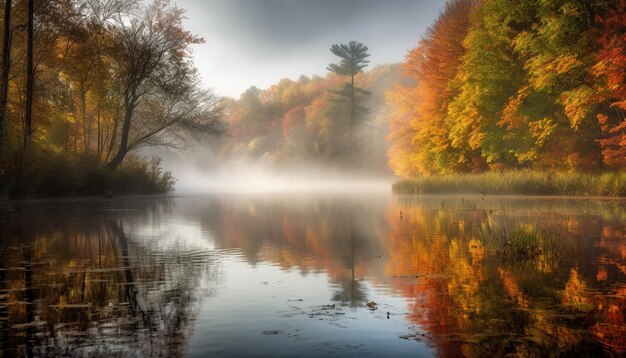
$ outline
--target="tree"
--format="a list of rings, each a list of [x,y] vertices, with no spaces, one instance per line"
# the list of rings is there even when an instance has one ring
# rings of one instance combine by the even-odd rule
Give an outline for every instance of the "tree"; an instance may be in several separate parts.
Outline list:
[[[34,80],[33,53],[34,31],[34,0],[28,0],[28,5],[27,36],[26,80],[26,105],[25,112],[24,135],[24,147],[26,148],[31,141],[32,131],[32,112],[33,102]]]
[[[476,5],[476,0],[454,0],[446,3],[444,10],[419,43],[417,47],[408,53],[404,67],[405,74],[415,80],[411,87],[398,86],[387,94],[392,110],[388,117],[392,130],[388,138],[392,143],[389,153],[389,165],[397,175],[409,176],[467,170],[471,167],[472,163],[463,156],[462,150],[452,145],[450,135],[451,122],[446,117],[449,104],[459,92],[458,88],[452,85],[461,64],[462,58],[466,51],[463,42],[470,26],[470,17]]]
[[[106,166],[109,170],[118,167],[128,152],[141,143],[149,143],[150,139],[164,131],[176,127],[218,135],[224,131],[218,123],[221,111],[217,101],[211,96],[206,96],[196,89],[197,85],[194,79],[197,75],[189,57],[189,45],[203,43],[202,39],[185,30],[182,25],[183,11],[175,7],[171,7],[167,1],[157,0],[145,10],[141,16],[120,17],[113,34],[113,45],[111,49],[111,57],[115,77],[120,79],[120,86],[123,90],[123,119],[116,154]],[[137,113],[140,108],[157,109],[157,113],[149,113],[139,120]],[[194,108],[181,108],[185,105],[192,105]]]
[[[360,104],[363,95],[368,95],[372,94],[368,91],[355,87],[355,75],[364,69],[370,61],[366,59],[371,55],[368,52],[368,47],[361,43],[352,41],[347,44],[333,44],[329,50],[334,54],[342,59],[338,64],[332,63],[326,68],[330,71],[345,76],[350,76],[350,82],[346,83],[338,90],[333,91],[337,96],[337,102],[348,107],[349,111],[349,123],[350,127],[349,144],[349,155],[351,163],[352,161],[352,141],[354,120],[362,117],[368,113],[368,109]]]
[[[604,163],[611,166],[626,167],[626,15],[626,2],[621,1],[613,8],[609,10],[605,16],[596,18],[601,30],[597,41],[601,47],[596,58],[596,62],[591,69],[591,74],[595,76],[598,84],[599,97],[605,101],[604,113],[599,113],[598,117],[604,136],[599,142],[601,146]]]
[[[0,83],[0,156],[2,156],[6,148],[7,124],[8,119],[6,105],[7,107],[8,92],[10,65],[11,39],[12,38],[11,29],[11,18],[12,0],[5,0],[4,23],[2,58],[2,65]]]
[[[514,6],[503,0],[487,2],[477,8],[467,35],[463,42],[466,49],[455,80],[458,87],[458,94],[448,105],[447,123],[451,126],[449,136],[452,147],[458,149],[460,162],[464,162],[474,170],[480,170],[488,165],[493,169],[513,166],[518,163],[514,150],[518,149],[517,145],[523,141],[516,135],[527,133],[524,123],[507,126],[501,123],[502,112],[508,100],[516,96],[516,91],[524,85],[525,71],[522,62],[511,46],[512,25],[523,30],[529,13],[519,10],[525,4],[518,4]]]

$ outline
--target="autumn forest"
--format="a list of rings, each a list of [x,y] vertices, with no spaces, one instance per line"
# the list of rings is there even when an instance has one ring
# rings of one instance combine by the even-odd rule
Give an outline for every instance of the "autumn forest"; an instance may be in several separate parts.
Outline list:
[[[300,164],[309,162],[350,168],[363,172],[411,177],[519,169],[566,172],[621,171],[626,163],[626,91],[625,2],[616,0],[578,1],[494,1],[455,0],[447,2],[444,9],[403,63],[367,67],[366,59],[350,77],[329,67],[326,77],[302,75],[299,79],[283,79],[266,89],[251,87],[235,100],[203,88],[189,50],[204,41],[183,27],[184,11],[164,0],[147,3],[128,1],[18,1],[5,1],[0,95],[2,191],[4,196],[35,196],[169,191],[176,179],[160,168],[160,159],[137,155],[139,149],[154,146],[190,148],[212,136],[223,138],[214,144],[221,158],[245,157],[271,164]],[[357,103],[349,103],[348,90],[355,90]]]

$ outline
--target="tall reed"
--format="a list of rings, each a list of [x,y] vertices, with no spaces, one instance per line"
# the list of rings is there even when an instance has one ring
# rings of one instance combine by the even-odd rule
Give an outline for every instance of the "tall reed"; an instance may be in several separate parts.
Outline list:
[[[508,172],[490,172],[479,174],[472,174],[437,176],[427,176],[418,178],[401,180],[393,184],[393,192],[399,194],[462,194],[517,195],[550,195],[626,197],[626,172],[589,174],[590,173],[557,173],[526,171],[512,171]]]

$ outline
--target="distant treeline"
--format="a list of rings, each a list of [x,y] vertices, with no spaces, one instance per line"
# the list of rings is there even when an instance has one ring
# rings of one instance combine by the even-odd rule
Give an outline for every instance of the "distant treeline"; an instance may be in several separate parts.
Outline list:
[[[623,170],[626,166],[626,2],[622,0],[518,0],[451,0],[420,42],[408,55],[404,67],[405,74],[416,80],[417,85],[401,86],[387,95],[391,113],[389,117],[391,125],[389,163],[395,173],[404,177],[523,168],[563,171]]]
[[[372,93],[362,105],[370,110],[368,114],[354,125],[352,162],[350,164],[350,125],[345,106],[337,103],[333,90],[339,89],[346,79],[330,72],[326,77],[300,77],[297,81],[285,79],[263,91],[252,86],[237,99],[230,100],[226,107],[230,136],[222,140],[221,152],[224,157],[235,156],[262,160],[270,164],[287,165],[317,164],[364,171],[372,173],[388,173],[385,136],[389,128],[386,122],[387,111],[384,92],[403,80],[399,65],[384,65],[356,75],[356,86]]]

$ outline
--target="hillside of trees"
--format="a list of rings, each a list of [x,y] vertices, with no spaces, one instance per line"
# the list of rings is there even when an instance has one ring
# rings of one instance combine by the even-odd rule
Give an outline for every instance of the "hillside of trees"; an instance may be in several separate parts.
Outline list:
[[[416,81],[415,85],[399,86],[388,94],[391,147],[389,151],[389,163],[395,174],[405,177],[526,168],[537,170],[578,171],[621,170],[626,166],[626,3],[622,0],[565,0],[553,1],[523,0],[514,2],[503,0],[451,0],[416,48],[410,51],[404,64],[404,72]]]
[[[388,109],[385,103],[385,93],[399,83],[408,82],[401,72],[400,65],[392,65],[376,66],[355,76],[355,86],[371,92],[361,105],[369,110],[354,123],[352,157],[350,161],[350,123],[344,107],[337,103],[334,91],[340,88],[347,79],[334,73],[330,73],[324,77],[315,76],[311,78],[302,75],[298,80],[283,79],[263,91],[253,86],[243,93],[239,99],[231,99],[226,102],[226,120],[230,135],[221,139],[220,154],[223,159],[236,157],[262,161],[270,165],[292,166],[313,165],[365,172],[371,174],[388,174],[386,151],[388,147],[385,137],[389,130],[386,120]]]

